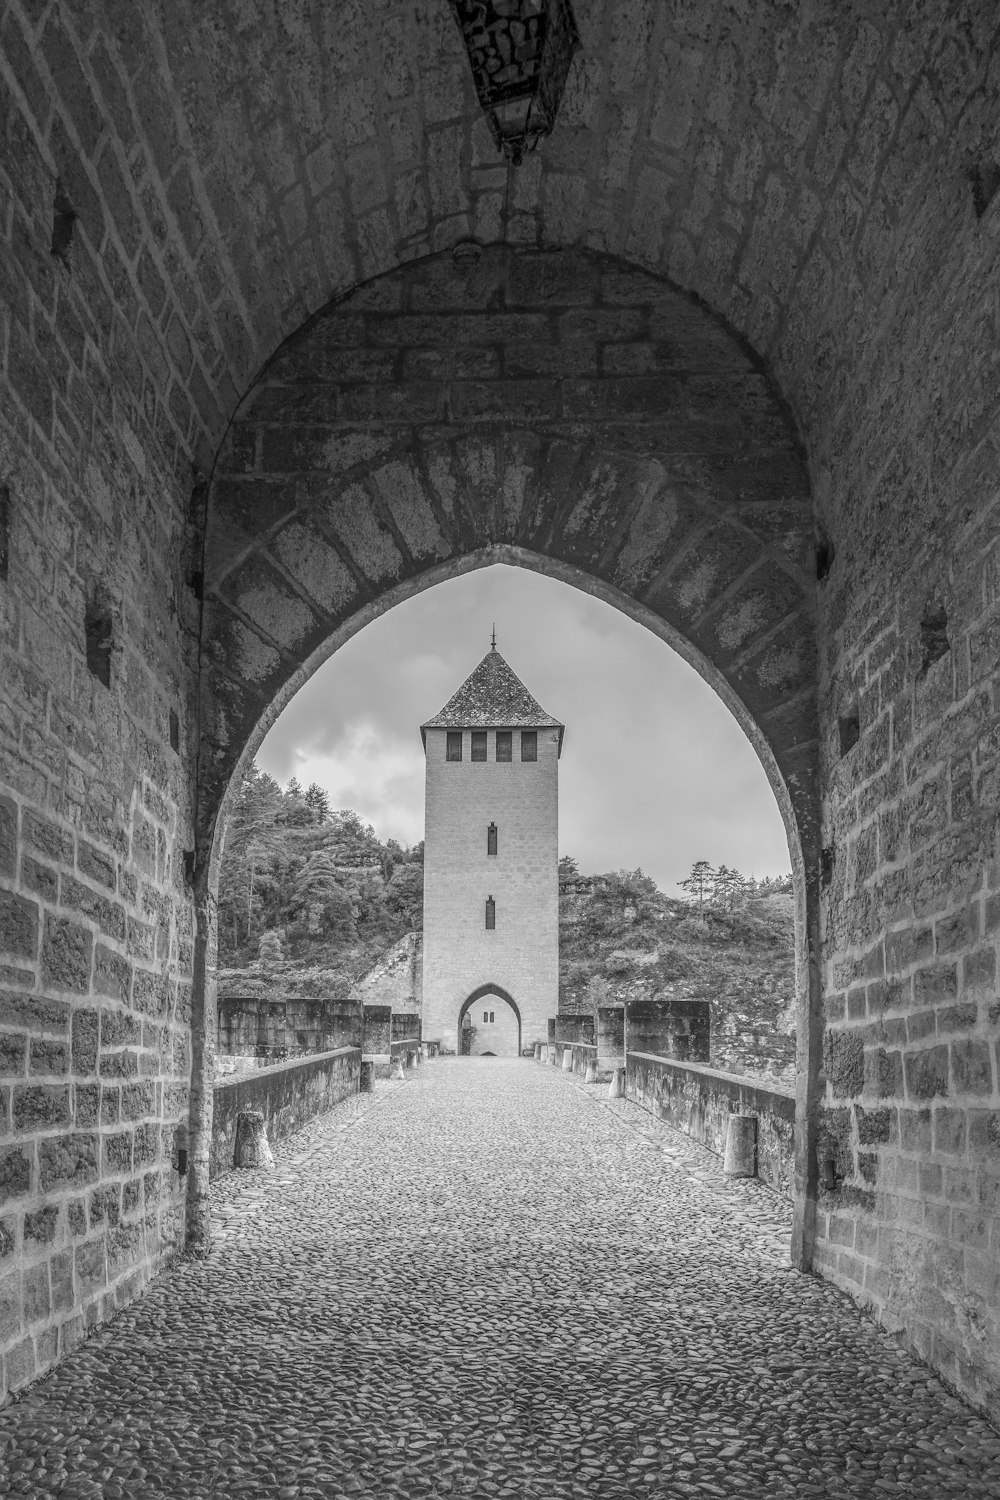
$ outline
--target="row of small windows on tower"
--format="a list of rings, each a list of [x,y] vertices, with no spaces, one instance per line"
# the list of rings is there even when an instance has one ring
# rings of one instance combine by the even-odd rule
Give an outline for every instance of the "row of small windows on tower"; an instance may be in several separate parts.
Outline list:
[[[513,731],[496,730],[495,759],[497,763],[510,763],[513,759]],[[520,758],[522,762],[537,762],[537,731],[521,730],[520,735]],[[463,731],[447,731],[446,759],[450,762],[460,762],[463,758]],[[487,762],[487,731],[474,731],[471,735],[470,760],[474,762]]]

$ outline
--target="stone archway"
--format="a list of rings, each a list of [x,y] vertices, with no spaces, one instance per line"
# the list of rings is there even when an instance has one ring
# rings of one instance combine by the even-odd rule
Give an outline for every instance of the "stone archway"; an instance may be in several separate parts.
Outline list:
[[[485,984],[472,992],[463,1003],[458,1012],[457,1035],[461,1038],[465,1018],[474,1012],[474,1008],[480,1006],[486,1011],[490,1011],[489,1001],[497,1000],[508,1010],[516,1028],[516,1037],[512,1050],[496,1050],[492,1055],[506,1055],[521,1056],[522,1025],[520,1011],[513,997],[503,988],[494,984]],[[504,1026],[504,1017],[499,1021],[485,1021],[483,1046],[492,1041],[498,1047],[506,1048],[509,1028]],[[498,1007],[494,1006],[491,1013],[496,1016]]]
[[[203,1062],[212,1048],[213,885],[226,788],[298,687],[343,641],[400,599],[460,571],[499,560],[537,567],[592,591],[644,623],[683,654],[721,694],[760,755],[784,818],[798,891],[800,1118],[796,1259],[809,1264],[816,1165],[813,1147],[820,1030],[817,948],[818,834],[815,615],[816,556],[808,480],[798,441],[780,397],[746,347],[718,318],[658,277],[593,252],[493,249],[464,258],[442,255],[401,268],[325,310],[283,346],[242,403],[217,459],[208,496],[205,552],[198,873],[201,919],[196,967],[193,1120],[204,1122],[211,1104]],[[189,1229],[195,1243],[206,1233],[196,1146]]]

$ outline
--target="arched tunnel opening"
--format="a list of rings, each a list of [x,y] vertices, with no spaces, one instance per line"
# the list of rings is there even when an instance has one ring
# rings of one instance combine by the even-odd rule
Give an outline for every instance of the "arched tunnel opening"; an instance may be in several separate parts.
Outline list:
[[[876,1467],[903,1489],[989,1495],[1000,1362],[998,1281],[997,721],[996,24],[989,6],[753,8],[516,0],[520,72],[556,68],[537,113],[496,98],[475,8],[461,3],[144,8],[9,1],[0,50],[0,1216],[0,1428],[24,1493],[54,1493],[93,1458],[140,1494],[174,1463],[192,1492],[272,1483],[281,1469],[309,1495],[352,1474],[364,1495],[396,1470],[364,1381],[322,1386],[324,1370],[371,1369],[417,1472],[438,1447],[482,1488],[549,1486],[525,1456],[541,1430],[545,1474],[632,1491],[638,1483],[793,1494],[818,1451],[828,1493],[869,1494]],[[274,1270],[255,1215],[306,1264],[320,1243],[303,1165],[279,1142],[280,1168],[211,1225],[220,831],[265,732],[321,661],[396,603],[489,562],[520,563],[591,590],[684,654],[736,716],[766,771],[787,831],[796,899],[798,1045],[791,1271],[779,1269],[739,1187],[720,1187],[690,1139],[667,1150],[669,1119],[632,1131],[633,1098],[597,1100],[581,1064],[614,1033],[544,1038],[570,1068],[514,1058],[440,1067],[440,1113],[412,1024],[385,1010],[362,1067],[388,1070],[314,1159],[344,1274],[340,1284]],[[286,1406],[272,1461],[257,1453],[230,1326],[267,1353],[245,1370],[280,1403],[266,1369],[336,1405],[338,1437],[316,1458]],[[459,725],[466,768],[542,765],[503,759],[532,725]],[[490,1377],[457,1459],[450,1376],[473,1351]],[[473,1088],[488,1088],[518,1169],[469,1125]],[[683,1253],[715,1238],[733,1274],[725,1305]],[[600,1359],[639,1416],[608,1425],[595,1403]],[[474,892],[476,923],[501,936],[509,902],[499,883]],[[417,1275],[427,1227],[457,1237],[454,1263]],[[654,1058],[651,1014],[623,1018],[623,1052]],[[675,1350],[634,1313],[641,1298],[679,1329]],[[365,1327],[393,1328],[391,1389]],[[408,1178],[389,1144],[395,1121],[420,1164]],[[625,1087],[670,1106],[648,1064]],[[827,1410],[850,1463],[802,1415]],[[442,1180],[428,1143],[449,1140],[459,1168]],[[474,1187],[486,1155],[505,1220]],[[726,1413],[743,1399],[749,1424],[718,1445]],[[314,1076],[281,1106],[294,1113],[327,1086]],[[573,1120],[578,1155],[541,1149]],[[350,1208],[377,1174],[354,1249]],[[518,1297],[527,1312],[516,1349],[503,1320]],[[428,1308],[436,1302],[470,1338],[457,1346]],[[246,1288],[260,1275],[256,1325],[246,1323]],[[59,1412],[39,1451],[38,1408]],[[314,1380],[299,1381],[278,1325]],[[690,1015],[667,1032],[693,1046]],[[428,1384],[416,1351],[441,1357]],[[879,1433],[858,1438],[861,1404]],[[869,1317],[847,1325],[843,1297]]]

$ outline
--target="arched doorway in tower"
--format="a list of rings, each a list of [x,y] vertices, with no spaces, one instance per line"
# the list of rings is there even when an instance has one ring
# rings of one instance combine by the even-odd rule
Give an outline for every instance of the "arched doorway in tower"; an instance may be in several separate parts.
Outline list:
[[[466,999],[461,1008],[458,1018],[459,1052],[464,1056],[518,1057],[521,1051],[521,1019],[519,1010],[512,997],[499,987],[482,986]]]

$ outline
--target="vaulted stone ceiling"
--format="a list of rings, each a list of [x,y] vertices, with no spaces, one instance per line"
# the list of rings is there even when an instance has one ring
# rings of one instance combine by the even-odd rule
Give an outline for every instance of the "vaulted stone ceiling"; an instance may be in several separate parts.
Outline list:
[[[280,342],[328,300],[389,268],[469,236],[492,242],[502,235],[507,178],[477,107],[462,42],[445,0],[218,0],[153,0],[131,8],[106,0],[67,7],[26,6],[26,23],[9,16],[3,34],[88,235],[104,236],[103,198],[114,220],[110,233],[125,262],[137,262],[154,319],[166,340],[175,386],[164,405],[182,434],[201,425],[210,448],[239,396]],[[907,298],[907,243],[926,269],[953,254],[954,229],[975,223],[970,178],[991,141],[989,55],[997,14],[991,1],[854,4],[833,0],[764,4],[703,0],[575,0],[581,39],[555,134],[511,178],[507,237],[514,243],[588,245],[654,269],[701,296],[769,359],[806,433],[824,385],[838,379],[845,344],[860,348],[871,308]],[[38,71],[26,54],[39,32]]]

